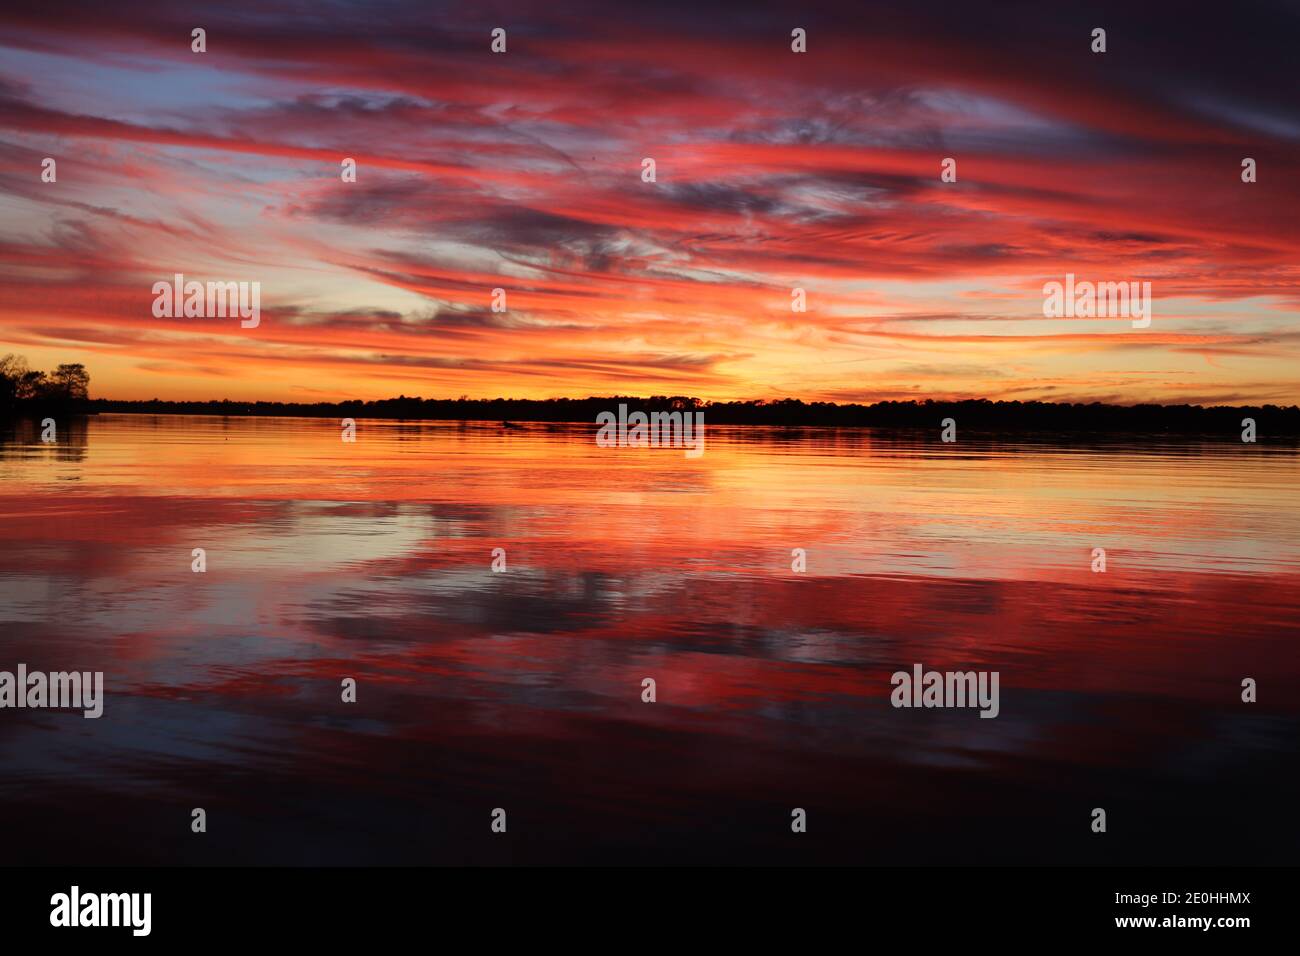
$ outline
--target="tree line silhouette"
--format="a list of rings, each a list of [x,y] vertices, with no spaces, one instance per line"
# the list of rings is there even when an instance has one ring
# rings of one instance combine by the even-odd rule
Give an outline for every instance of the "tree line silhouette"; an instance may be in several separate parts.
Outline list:
[[[89,376],[83,364],[61,364],[51,373],[30,369],[25,358],[11,353],[0,357],[0,411],[14,411],[52,409],[84,409],[88,399]]]
[[[29,369],[24,358],[8,354],[0,359],[0,411],[19,412],[51,409],[92,414],[102,412],[238,416],[266,416],[510,422],[595,423],[597,415],[626,404],[631,412],[704,412],[706,425],[809,426],[936,429],[944,418],[952,417],[963,430],[998,432],[1093,432],[1239,436],[1245,418],[1252,418],[1260,435],[1300,437],[1300,406],[1214,406],[1188,405],[1021,402],[978,399],[951,401],[884,401],[871,404],[815,402],[792,399],[715,402],[687,396],[619,396],[541,399],[430,399],[404,396],[380,400],[301,403],[220,400],[196,401],[89,399],[89,376],[82,364],[62,364],[51,374]]]
[[[885,401],[868,405],[805,401],[794,399],[712,402],[684,396],[622,396],[544,399],[429,399],[401,396],[384,400],[306,403],[211,401],[197,402],[95,400],[89,406],[95,411],[222,415],[246,415],[510,422],[593,423],[600,412],[616,412],[620,403],[641,412],[703,412],[706,425],[740,425],[793,427],[854,427],[935,429],[949,416],[963,429],[996,432],[1065,432],[1202,434],[1239,437],[1244,417],[1254,419],[1259,434],[1300,436],[1300,408],[1275,406],[1121,405],[977,400],[947,401]]]

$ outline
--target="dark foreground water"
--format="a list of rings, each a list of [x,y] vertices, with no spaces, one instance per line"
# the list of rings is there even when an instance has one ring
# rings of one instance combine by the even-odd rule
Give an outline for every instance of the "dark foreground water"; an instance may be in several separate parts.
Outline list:
[[[1300,459],[1290,447],[1143,441],[1097,447],[894,438],[862,432],[709,429],[706,452],[596,448],[590,428],[361,421],[355,445],[330,420],[108,416],[63,424],[57,445],[42,444],[31,426],[9,427],[0,446],[0,669],[104,671],[106,698],[100,720],[55,710],[0,709],[0,862],[353,864],[490,862],[1295,863],[1300,857]],[[890,675],[918,663],[932,669],[998,671],[1001,711],[892,708]],[[807,833],[791,833],[792,809],[807,811]],[[1258,703],[1242,703],[1245,677],[1258,681]],[[191,832],[193,808],[206,809],[207,833]],[[507,833],[491,832],[493,808],[506,810]],[[341,701],[343,678],[357,680],[357,702]],[[1091,832],[1096,807],[1107,810],[1107,833]],[[193,548],[206,549],[206,573],[192,572]],[[1093,548],[1106,549],[1106,573],[1092,572]],[[805,549],[807,571],[792,572],[792,549]],[[645,677],[656,680],[656,703],[642,702]],[[504,548],[505,571],[493,572],[493,548]]]

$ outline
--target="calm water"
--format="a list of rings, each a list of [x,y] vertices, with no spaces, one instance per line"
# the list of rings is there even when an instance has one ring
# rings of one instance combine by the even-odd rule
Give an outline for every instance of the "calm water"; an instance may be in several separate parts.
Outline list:
[[[0,435],[0,670],[103,670],[107,703],[99,721],[62,711],[0,710],[0,860],[6,863],[854,862],[911,864],[1017,862],[1294,863],[1300,855],[1300,458],[1289,447],[1150,442],[1094,447],[893,437],[854,431],[709,428],[706,453],[596,448],[589,428],[360,421],[356,444],[342,444],[336,420],[104,415],[64,425],[57,445],[42,445],[28,424]],[[890,707],[890,674],[919,662],[928,668],[999,671],[1001,715]],[[1259,703],[1241,703],[1241,678],[1258,680]],[[807,809],[808,833],[790,833],[791,808]],[[1090,833],[1092,807],[1107,809],[1108,833]],[[208,833],[190,833],[191,808],[206,808]],[[339,700],[344,676],[358,680],[357,703]],[[508,833],[490,833],[494,807],[507,810]],[[791,572],[791,549],[807,549],[807,573]],[[191,572],[192,548],[206,549],[207,573]],[[642,678],[657,680],[657,703],[642,703]],[[1107,549],[1107,573],[1089,570],[1096,547]],[[491,571],[493,548],[506,549],[506,572]]]

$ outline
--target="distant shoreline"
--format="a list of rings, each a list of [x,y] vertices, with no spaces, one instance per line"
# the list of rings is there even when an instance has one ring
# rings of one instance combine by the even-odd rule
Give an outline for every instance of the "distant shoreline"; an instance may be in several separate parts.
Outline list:
[[[424,399],[403,397],[382,400],[306,403],[210,401],[132,401],[95,399],[55,412],[301,417],[515,423],[594,424],[598,413],[617,410],[619,403],[643,412],[701,411],[709,425],[939,429],[945,418],[953,418],[958,429],[986,432],[1024,433],[1067,432],[1217,436],[1240,441],[1244,419],[1253,419],[1258,436],[1300,436],[1300,406],[1117,405],[974,400],[906,402],[887,401],[866,405],[781,400],[768,402],[704,402],[686,397],[609,396],[578,399]],[[39,414],[40,408],[29,408],[26,415]]]

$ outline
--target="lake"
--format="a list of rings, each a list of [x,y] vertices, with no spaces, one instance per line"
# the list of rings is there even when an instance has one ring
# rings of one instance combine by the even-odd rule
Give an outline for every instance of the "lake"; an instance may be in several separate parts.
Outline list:
[[[29,422],[0,428],[0,670],[104,672],[103,717],[52,709],[0,708],[0,857],[8,864],[866,863],[1293,863],[1300,830],[1300,460],[1294,447],[1143,438],[1102,443],[1001,440],[859,430],[709,427],[706,451],[597,447],[594,425],[360,421],[349,444],[335,419],[105,415],[62,422],[52,445]],[[999,674],[1000,710],[891,707],[891,675],[914,667]],[[1242,702],[1243,679],[1257,681],[1257,702]],[[193,809],[205,810],[206,833],[191,831]],[[1093,809],[1106,810],[1107,832],[1093,832]],[[807,832],[791,832],[794,809],[805,811]],[[506,833],[491,830],[496,808],[505,810]]]

